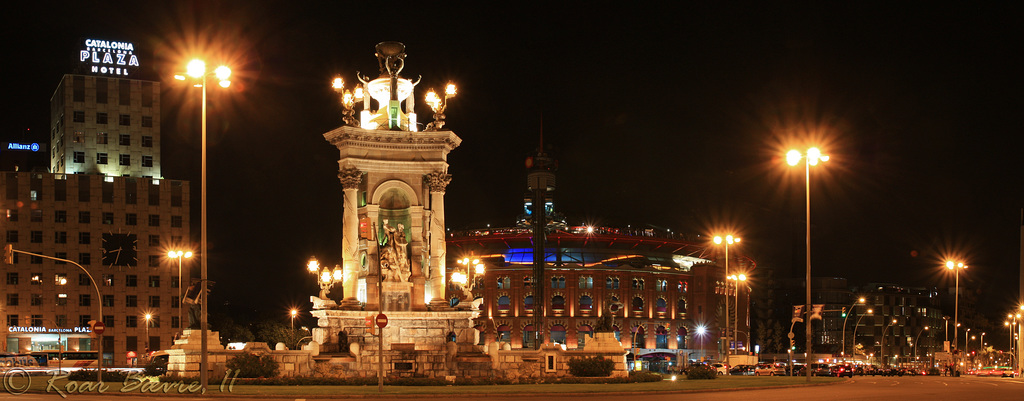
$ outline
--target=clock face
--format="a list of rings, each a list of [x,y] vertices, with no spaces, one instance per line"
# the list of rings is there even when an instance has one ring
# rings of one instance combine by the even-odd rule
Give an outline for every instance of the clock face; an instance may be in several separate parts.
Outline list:
[[[117,266],[137,266],[137,234],[113,233],[104,233],[102,237],[103,245],[103,255],[102,262],[104,265]]]

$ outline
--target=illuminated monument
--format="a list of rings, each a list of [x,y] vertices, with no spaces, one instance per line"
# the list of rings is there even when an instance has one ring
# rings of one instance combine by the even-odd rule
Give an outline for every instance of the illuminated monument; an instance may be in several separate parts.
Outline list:
[[[376,78],[359,76],[360,85],[348,91],[339,77],[333,85],[341,96],[345,125],[324,134],[324,138],[339,149],[339,176],[343,189],[343,240],[341,248],[342,267],[333,275],[327,270],[320,277],[323,289],[320,297],[311,297],[319,326],[312,335],[325,352],[335,353],[332,366],[345,375],[374,376],[377,371],[377,357],[383,351],[386,370],[395,374],[436,376],[453,374],[457,354],[483,357],[482,346],[476,346],[477,330],[472,327],[472,320],[478,313],[469,303],[451,308],[445,298],[446,274],[444,193],[449,181],[447,155],[462,142],[452,131],[443,131],[445,101],[455,93],[454,85],[449,85],[441,97],[430,91],[425,100],[434,112],[434,121],[420,129],[414,106],[415,82],[400,76],[404,63],[404,45],[396,42],[381,42],[376,47],[380,75]],[[383,344],[378,339],[375,327],[368,327],[366,318],[383,312],[390,321],[383,330]],[[328,298],[330,285],[340,278],[343,290],[340,303]],[[320,273],[315,263],[311,263],[310,272]]]

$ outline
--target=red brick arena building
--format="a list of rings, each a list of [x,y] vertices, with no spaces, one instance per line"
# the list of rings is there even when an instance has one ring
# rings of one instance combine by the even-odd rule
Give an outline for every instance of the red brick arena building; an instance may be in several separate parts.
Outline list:
[[[724,257],[707,237],[687,238],[668,232],[590,227],[569,227],[548,232],[545,250],[545,274],[539,283],[533,279],[533,236],[530,228],[487,229],[448,233],[448,274],[465,274],[481,313],[476,322],[481,344],[497,341],[511,348],[533,348],[537,337],[536,328],[541,327],[540,340],[545,344],[562,344],[569,349],[583,347],[593,336],[595,324],[613,303],[621,303],[622,307],[613,312],[615,336],[628,351],[627,360],[637,355],[647,368],[658,370],[686,360],[724,360],[726,341],[719,336],[725,336],[725,296],[729,295],[730,337],[737,322],[737,353],[746,353],[749,329],[749,288],[740,283],[737,295],[735,281],[726,280],[724,268],[715,262],[718,256]],[[750,274],[755,265],[752,260],[741,255],[731,254],[730,273]],[[447,291],[451,303],[467,302],[458,280],[449,280]],[[534,299],[535,285],[545,285],[543,300]],[[476,264],[483,264],[483,274],[476,273]]]

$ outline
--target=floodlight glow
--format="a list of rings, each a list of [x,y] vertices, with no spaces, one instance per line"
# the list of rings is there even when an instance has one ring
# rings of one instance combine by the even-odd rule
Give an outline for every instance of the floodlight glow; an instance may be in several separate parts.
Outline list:
[[[787,154],[786,159],[787,157],[787,163],[792,166],[795,166],[799,161],[802,157],[801,153],[799,151],[795,150],[790,150]]]
[[[201,77],[205,74],[206,70],[204,61],[198,59],[194,59],[187,64],[186,73],[193,78],[197,78]]]
[[[316,258],[312,257],[309,261],[307,265],[308,270],[312,273],[316,273],[319,269],[319,264]]]
[[[228,66],[221,65],[215,69],[214,73],[217,78],[223,81],[227,80],[231,76],[232,72]]]

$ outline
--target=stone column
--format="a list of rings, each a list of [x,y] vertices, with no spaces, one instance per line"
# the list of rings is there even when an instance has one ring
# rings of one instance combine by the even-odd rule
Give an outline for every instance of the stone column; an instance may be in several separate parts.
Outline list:
[[[412,229],[411,227],[412,237],[409,253],[412,272],[410,280],[413,285],[411,293],[411,310],[418,311],[426,311],[425,294],[426,277],[423,272],[422,260],[423,262],[424,234],[423,226],[424,218],[424,211],[422,206],[414,206],[410,208]]]
[[[430,193],[430,207],[431,211],[430,224],[430,253],[429,282],[432,298],[429,304],[433,307],[443,307],[447,305],[445,298],[445,292],[446,270],[445,266],[446,250],[446,238],[444,214],[444,195],[446,187],[451,180],[451,176],[439,170],[434,171],[423,176]]]
[[[357,282],[359,274],[358,245],[359,236],[358,223],[358,188],[362,178],[362,172],[352,166],[339,170],[339,178],[342,184],[344,193],[343,206],[343,235],[342,250],[344,279],[343,284],[344,298],[340,305],[342,309],[356,310],[360,308],[359,303],[356,297],[357,291]]]

